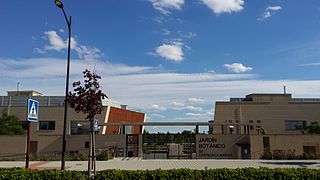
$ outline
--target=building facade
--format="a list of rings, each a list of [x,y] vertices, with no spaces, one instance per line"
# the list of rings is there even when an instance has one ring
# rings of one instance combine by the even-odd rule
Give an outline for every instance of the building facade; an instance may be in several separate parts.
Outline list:
[[[215,105],[215,112],[213,125],[209,126],[209,136],[213,138],[221,143],[226,142],[233,142],[224,145],[229,147],[217,149],[212,149],[212,151],[218,151],[226,154],[233,158],[247,158],[258,159],[268,153],[287,156],[291,155],[300,156],[307,154],[315,157],[320,156],[320,149],[319,145],[320,135],[310,135],[302,134],[300,127],[304,127],[314,122],[320,122],[320,99],[314,98],[292,98],[292,94],[250,94],[243,98],[231,98],[230,101],[217,101]],[[229,149],[229,153],[224,153],[224,149]]]
[[[214,120],[207,122],[145,122],[146,114],[129,110],[124,106],[107,99],[102,100],[103,110],[101,114],[96,116],[102,126],[96,137],[96,149],[107,149],[116,152],[116,156],[155,158],[179,158],[216,159],[230,159],[289,158],[320,157],[320,135],[302,134],[298,127],[308,125],[313,122],[320,122],[320,99],[304,98],[292,98],[291,94],[250,94],[243,98],[232,98],[228,101],[216,101]],[[29,97],[39,101],[39,122],[31,124],[31,153],[46,153],[57,152],[61,150],[64,103],[64,96],[42,96],[40,92],[30,91],[17,92],[13,91],[6,96],[0,97],[0,111],[19,117],[25,123],[27,111],[26,102]],[[76,112],[68,108],[67,152],[76,152],[88,149],[88,134],[89,124],[86,115]],[[25,149],[25,136],[0,136],[3,148],[0,148],[0,157],[16,156],[18,154],[24,155]],[[142,134],[144,126],[195,126],[195,134]],[[199,126],[209,126],[209,134],[199,133]]]
[[[22,126],[27,126],[27,100],[30,98],[39,101],[38,123],[31,123],[31,151],[34,153],[40,153],[60,151],[63,131],[64,109],[64,96],[42,96],[41,93],[32,90],[30,91],[9,91],[7,96],[0,96],[0,111],[8,115],[14,115],[18,117]],[[86,118],[87,114],[77,113],[70,107],[68,108],[67,125],[67,151],[75,151],[87,148],[88,144],[89,121]],[[146,121],[146,114],[134,111],[128,109],[126,105],[121,105],[114,101],[107,99],[103,99],[101,103],[103,107],[101,114],[97,114],[95,118],[99,120],[99,124],[123,122],[138,122],[142,123]],[[115,136],[121,134],[141,134],[144,129],[137,125],[127,126],[114,125],[112,126],[101,126],[97,135],[97,147],[100,148],[106,147],[125,148],[125,136]],[[7,148],[0,148],[0,155],[7,155],[14,152],[12,149],[17,149],[16,154],[23,154],[25,149],[26,148],[14,148],[18,146],[25,146],[25,136],[18,136],[14,137],[0,137],[2,143],[7,141],[4,139],[9,139],[13,138],[17,143],[7,142]]]

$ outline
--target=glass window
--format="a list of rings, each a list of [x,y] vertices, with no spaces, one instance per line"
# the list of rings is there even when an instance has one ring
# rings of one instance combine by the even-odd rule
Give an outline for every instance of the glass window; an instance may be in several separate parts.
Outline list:
[[[40,121],[39,124],[39,130],[55,130],[55,121]]]
[[[71,121],[71,134],[74,135],[88,134],[90,126],[89,123],[89,121]]]
[[[285,129],[288,130],[299,130],[299,127],[304,127],[306,125],[306,121],[300,120],[286,120],[285,123]]]
[[[133,132],[132,126],[125,126],[125,134],[132,134]]]

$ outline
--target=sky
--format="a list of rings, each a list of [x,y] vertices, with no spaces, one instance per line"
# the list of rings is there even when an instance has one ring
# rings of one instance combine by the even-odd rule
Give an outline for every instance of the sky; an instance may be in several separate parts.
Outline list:
[[[189,122],[214,120],[214,102],[221,100],[227,100],[231,97],[242,97],[251,93],[283,93],[283,85],[293,97],[320,97],[320,80],[319,75],[320,59],[320,0],[266,0],[262,1],[250,0],[113,0],[101,1],[63,0],[64,8],[68,16],[72,15],[71,72],[70,82],[82,80],[82,71],[86,69],[93,70],[102,77],[101,82],[102,90],[113,100],[128,105],[131,109],[147,113],[148,121],[166,122],[170,121]],[[15,90],[19,81],[21,90],[35,90],[47,95],[64,95],[66,70],[67,44],[68,36],[66,23],[61,9],[56,7],[53,0],[37,0],[31,1],[3,0],[0,7],[0,79],[2,83],[0,87],[0,95],[6,95],[6,91]],[[152,127],[151,131],[161,131],[161,127]],[[175,131],[176,128],[167,127],[166,130]]]

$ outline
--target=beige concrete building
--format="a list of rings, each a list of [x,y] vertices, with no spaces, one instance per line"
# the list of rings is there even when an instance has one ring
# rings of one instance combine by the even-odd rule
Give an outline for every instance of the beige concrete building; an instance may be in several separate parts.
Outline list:
[[[213,137],[219,137],[220,141],[230,142],[229,139],[238,136],[241,141],[233,140],[233,145],[234,153],[232,157],[242,158],[249,157],[245,154],[250,154],[250,158],[256,159],[261,157],[264,152],[272,152],[286,154],[302,155],[303,153],[318,156],[320,155],[319,143],[320,135],[303,135],[299,129],[299,126],[306,126],[313,122],[320,122],[320,99],[312,98],[292,98],[292,94],[250,94],[243,98],[231,98],[230,101],[217,101],[215,107],[215,115],[213,123],[215,125],[209,127],[209,134],[213,134]],[[246,136],[248,138],[240,138]]]
[[[251,94],[243,98],[232,98],[228,101],[216,101],[214,121],[206,122],[145,122],[145,114],[132,111],[114,102],[103,100],[103,112],[97,117],[103,125],[97,137],[97,149],[107,148],[117,153],[117,156],[134,156],[154,158],[164,157],[168,158],[177,156],[179,158],[218,159],[258,159],[262,157],[273,159],[282,158],[300,158],[304,155],[316,156],[320,157],[320,135],[303,135],[297,127],[308,125],[312,122],[320,122],[320,99],[304,98],[292,98],[291,94]],[[18,116],[22,120],[26,120],[26,103],[29,96],[39,101],[39,122],[31,124],[31,153],[57,153],[61,150],[63,117],[63,103],[64,97],[58,96],[41,96],[41,93],[34,91],[26,91],[22,92],[12,91],[5,96],[0,97],[1,111]],[[67,152],[74,152],[88,149],[88,129],[89,125],[83,114],[76,113],[72,109],[68,109],[68,121]],[[25,136],[0,136],[0,141],[3,146],[0,150],[0,158],[20,155],[24,156],[25,148]],[[144,126],[194,126],[196,130],[195,134],[189,134],[184,137],[178,134],[166,135],[157,134],[141,135]],[[209,126],[209,134],[198,133],[199,126]],[[181,141],[187,137],[188,140]],[[177,152],[171,156],[173,151]]]
[[[216,134],[262,134],[260,133],[269,134],[302,134],[298,128],[300,126],[304,126],[316,121],[320,122],[320,99],[308,98],[292,98],[291,94],[251,94],[243,98],[231,98],[230,101],[216,101],[214,123],[218,126],[214,126],[211,133]]]
[[[44,96],[40,93],[32,90],[28,91],[9,91],[7,96],[0,96],[0,111],[9,115],[14,115],[18,117],[22,126],[27,127],[27,100],[30,98],[39,101],[39,120],[35,123],[31,123],[31,153],[52,153],[61,151],[61,146],[63,130],[64,108],[64,96]],[[86,119],[86,115],[81,113],[76,113],[72,108],[68,108],[67,125],[67,152],[74,152],[87,149],[89,145],[88,143],[89,121]],[[126,140],[126,134],[141,134],[144,129],[139,126],[101,126],[97,136],[97,148],[103,148],[110,147],[114,149],[118,149],[123,154],[125,150]],[[103,109],[101,114],[96,115],[95,119],[98,119],[100,124],[116,122],[146,122],[146,114],[129,110],[127,106],[108,99],[103,99],[102,102]],[[0,158],[12,155],[22,154],[25,152],[26,138],[25,136],[0,136],[0,141],[4,147],[0,149]]]

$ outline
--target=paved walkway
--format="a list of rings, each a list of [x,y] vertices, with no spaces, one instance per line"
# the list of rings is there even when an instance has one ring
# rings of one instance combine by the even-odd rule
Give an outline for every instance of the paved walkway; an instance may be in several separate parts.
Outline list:
[[[194,169],[217,168],[238,168],[251,167],[286,168],[307,168],[320,169],[320,160],[199,160],[201,159],[193,160],[140,160],[137,158],[117,158],[112,160],[106,161],[97,161],[97,170],[99,171],[109,169],[137,170],[143,170],[150,169],[148,170],[159,169],[170,169],[187,168]],[[61,161],[45,161],[37,162],[30,162],[30,168],[35,169],[60,169]],[[66,170],[78,170],[85,171],[87,168],[87,161],[67,161],[66,164]],[[25,162],[9,161],[0,161],[0,168],[21,167],[25,167]]]

